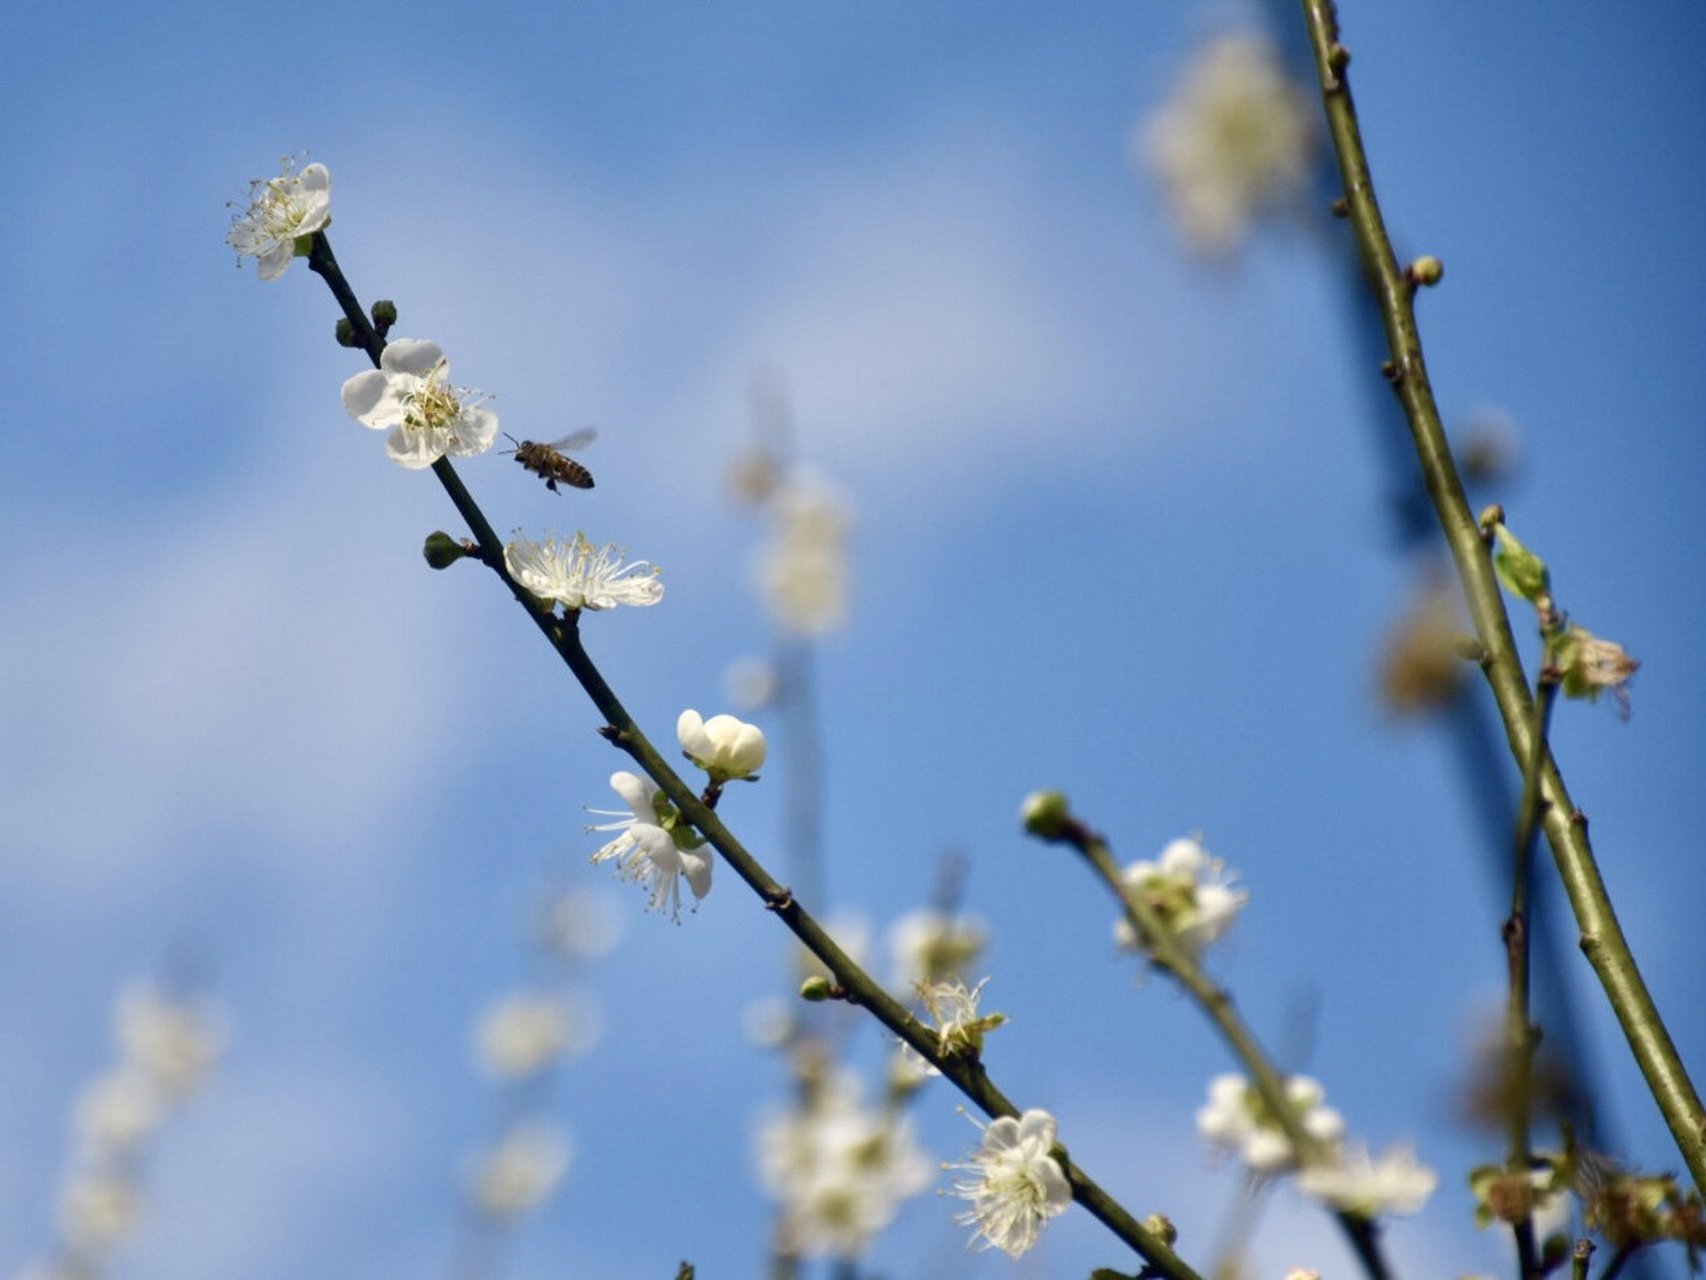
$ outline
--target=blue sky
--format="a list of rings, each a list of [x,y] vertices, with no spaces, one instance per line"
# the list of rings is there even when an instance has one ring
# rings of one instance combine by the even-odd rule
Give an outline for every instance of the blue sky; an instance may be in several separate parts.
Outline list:
[[[1415,1139],[1445,1188],[1389,1238],[1406,1275],[1499,1268],[1503,1243],[1473,1232],[1458,1174],[1498,1149],[1451,1118],[1467,1042],[1500,993],[1499,899],[1445,734],[1390,722],[1373,698],[1376,649],[1416,575],[1391,536],[1371,394],[1329,229],[1271,227],[1221,270],[1188,259],[1126,146],[1197,43],[1246,11],[1153,5],[786,4],[232,8],[39,5],[12,15],[0,102],[1,203],[16,249],[0,310],[13,428],[1,485],[5,854],[0,873],[0,1271],[46,1247],[75,1092],[105,1064],[107,1006],[125,982],[190,952],[230,1016],[233,1046],[216,1082],[161,1139],[151,1164],[149,1217],[115,1275],[435,1274],[449,1259],[459,1162],[480,1142],[493,1103],[466,1050],[473,1015],[528,973],[521,928],[547,876],[610,889],[631,916],[622,946],[589,975],[609,1022],[604,1044],[564,1075],[558,1111],[578,1150],[560,1198],[518,1241],[513,1276],[748,1274],[760,1265],[768,1216],[751,1176],[750,1125],[782,1088],[777,1066],[743,1041],[740,1011],[779,986],[786,942],[731,875],[677,928],[586,863],[583,804],[611,804],[597,718],[491,580],[421,568],[419,538],[455,517],[434,483],[395,468],[336,400],[358,359],[330,343],[331,300],[301,265],[270,286],[231,266],[224,201],[304,147],[333,171],[334,243],[358,293],[399,301],[398,333],[435,339],[524,439],[597,422],[596,491],[557,498],[495,455],[462,468],[499,530],[586,530],[663,564],[669,594],[658,609],[588,619],[587,644],[643,723],[665,739],[680,707],[716,710],[723,666],[767,643],[747,576],[757,528],[724,499],[722,469],[748,436],[746,388],[768,369],[788,388],[801,450],[857,505],[854,624],[820,651],[830,900],[882,926],[925,897],[944,849],[969,859],[968,903],[992,925],[990,999],[1014,1019],[991,1043],[990,1071],[1016,1099],[1055,1110],[1075,1157],[1137,1212],[1168,1211],[1200,1261],[1238,1184],[1202,1154],[1190,1118],[1225,1056],[1184,1002],[1112,952],[1107,902],[1076,866],[1021,839],[1013,815],[1027,790],[1061,785],[1131,860],[1193,830],[1242,874],[1253,900],[1217,965],[1269,1044],[1296,1043],[1291,1013],[1317,1000],[1307,1062],[1359,1135]],[[1705,452],[1692,376],[1701,348],[1702,9],[1450,4],[1348,6],[1342,15],[1381,196],[1402,243],[1445,260],[1446,283],[1420,300],[1429,359],[1448,419],[1496,404],[1521,428],[1522,468],[1496,491],[1577,618],[1644,659],[1627,725],[1604,707],[1562,707],[1554,736],[1622,918],[1686,1060],[1706,1070],[1697,932],[1706,704],[1696,672]],[[886,1275],[1073,1275],[1129,1260],[1085,1214],[1068,1214],[1024,1263],[966,1255],[946,1204],[922,1197],[875,1256]],[[1582,965],[1566,947],[1610,1111],[1631,1159],[1679,1163]],[[1329,1225],[1283,1189],[1265,1215],[1258,1269],[1350,1266]],[[759,852],[777,841],[778,795],[763,785],[730,793],[726,816]],[[943,1093],[918,1108],[932,1154],[954,1159],[976,1136]]]

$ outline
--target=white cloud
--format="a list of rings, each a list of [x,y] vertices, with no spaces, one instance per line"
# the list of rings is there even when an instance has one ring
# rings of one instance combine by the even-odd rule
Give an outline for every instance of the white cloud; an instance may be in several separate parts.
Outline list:
[[[215,510],[180,508],[183,530],[63,534],[38,572],[17,579],[2,604],[15,623],[0,638],[0,702],[8,728],[0,764],[0,803],[11,816],[10,876],[100,891],[120,900],[182,855],[177,846],[193,831],[252,832],[258,845],[335,846],[344,857],[360,858],[351,838],[369,836],[420,786],[433,760],[452,757],[454,720],[468,687],[452,678],[467,662],[458,654],[449,592],[396,553],[407,528],[383,472],[342,480],[326,466],[304,472],[285,463]],[[400,532],[377,544],[341,534],[357,511]]]

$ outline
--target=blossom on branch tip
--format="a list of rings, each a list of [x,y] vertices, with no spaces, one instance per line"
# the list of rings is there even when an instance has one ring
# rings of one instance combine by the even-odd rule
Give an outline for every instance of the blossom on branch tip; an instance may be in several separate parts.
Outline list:
[[[767,754],[767,744],[762,730],[733,716],[723,714],[704,721],[696,710],[686,709],[678,717],[677,732],[681,747],[694,764],[708,773],[716,783],[751,778],[763,764]]]
[[[1018,1118],[1000,1117],[984,1128],[982,1147],[965,1161],[944,1165],[974,1175],[954,1182],[951,1193],[971,1202],[971,1207],[955,1218],[962,1225],[976,1227],[972,1242],[982,1248],[996,1247],[1017,1258],[1035,1244],[1048,1220],[1064,1211],[1073,1197],[1063,1169],[1051,1154],[1056,1138],[1056,1121],[1048,1112],[1032,1108]]]
[[[329,203],[329,172],[323,164],[311,164],[297,172],[294,158],[284,157],[280,176],[251,181],[248,205],[242,214],[235,216],[226,241],[241,257],[255,257],[260,279],[272,280],[282,276],[294,256],[307,254],[307,239],[330,224]]]
[[[378,368],[361,372],[344,381],[341,394],[346,411],[363,426],[375,430],[389,430],[386,444],[388,456],[407,469],[427,468],[447,454],[470,457],[487,451],[498,433],[499,417],[483,404],[484,394],[450,384],[447,359],[436,342],[398,337],[385,345]]]
[[[610,543],[597,548],[579,531],[571,542],[551,538],[542,543],[519,538],[505,545],[505,566],[516,583],[540,600],[561,603],[569,610],[601,610],[623,605],[634,607],[656,604],[664,592],[657,567],[645,561],[624,562],[625,550]]]
[[[1438,1179],[1434,1171],[1418,1162],[1414,1150],[1406,1145],[1393,1146],[1375,1160],[1364,1145],[1359,1144],[1340,1152],[1334,1161],[1305,1168],[1298,1177],[1303,1190],[1337,1210],[1365,1218],[1418,1213],[1436,1188]]]
[[[1208,1103],[1197,1112],[1196,1122],[1199,1133],[1214,1146],[1237,1153],[1255,1175],[1277,1174],[1297,1163],[1289,1140],[1257,1089],[1241,1075],[1229,1073],[1213,1077],[1208,1087]],[[1324,1091],[1318,1082],[1306,1076],[1292,1076],[1285,1081],[1285,1093],[1305,1133],[1325,1148],[1333,1149],[1343,1133],[1343,1119],[1337,1111],[1323,1105]]]
[[[1124,884],[1137,892],[1175,941],[1195,955],[1227,933],[1249,897],[1247,890],[1231,888],[1223,861],[1210,855],[1197,839],[1185,838],[1169,842],[1156,861],[1135,861],[1121,874]],[[1118,945],[1131,950],[1149,951],[1151,943],[1138,937],[1130,921],[1123,916],[1115,922],[1114,933]]]
[[[594,810],[590,812],[618,818],[614,822],[590,825],[587,830],[621,832],[591,855],[591,862],[617,861],[619,873],[624,879],[647,882],[651,892],[650,906],[679,918],[681,878],[685,877],[696,900],[704,897],[711,887],[712,857],[702,838],[679,815],[651,780],[622,770],[612,774],[609,783],[628,806],[629,813]]]

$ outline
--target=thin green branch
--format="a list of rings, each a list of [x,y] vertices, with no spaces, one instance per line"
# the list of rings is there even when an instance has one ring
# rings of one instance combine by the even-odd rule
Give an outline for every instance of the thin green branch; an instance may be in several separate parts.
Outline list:
[[[1580,931],[1580,945],[1600,981],[1634,1056],[1697,1185],[1706,1185],[1706,1112],[1656,1009],[1617,920],[1589,844],[1586,816],[1574,806],[1551,752],[1534,740],[1534,707],[1493,567],[1464,494],[1431,388],[1415,318],[1412,280],[1398,267],[1377,202],[1346,73],[1351,55],[1339,42],[1335,8],[1330,0],[1302,0],[1327,120],[1345,192],[1344,202],[1370,275],[1387,334],[1390,357],[1384,369],[1403,406],[1431,500],[1459,573],[1483,654],[1482,667],[1503,720],[1510,751],[1519,763],[1539,752],[1540,818]]]
[[[1287,1095],[1285,1082],[1234,1007],[1231,994],[1208,976],[1190,949],[1180,944],[1173,932],[1139,890],[1125,880],[1104,838],[1074,818],[1064,824],[1063,838],[1077,850],[1121,903],[1127,920],[1152,963],[1178,981],[1213,1024],[1250,1077],[1270,1114],[1282,1129],[1300,1167],[1323,1161],[1329,1154],[1322,1143],[1304,1129],[1299,1113]],[[1391,1275],[1380,1249],[1373,1220],[1348,1212],[1335,1210],[1334,1215],[1371,1280],[1384,1280]]]
[[[602,734],[625,751],[782,922],[823,963],[849,1003],[859,1005],[935,1067],[989,1117],[1019,1117],[1020,1110],[991,1081],[977,1056],[939,1053],[935,1031],[920,1022],[844,952],[786,887],[777,882],[656,750],[602,676],[580,642],[578,611],[559,617],[516,584],[505,569],[502,544],[447,459],[440,459],[432,468],[475,537],[482,561],[502,580],[558,654],[607,722]],[[1175,1280],[1203,1280],[1160,1236],[1139,1222],[1057,1147],[1053,1153],[1065,1174],[1075,1200],[1146,1261],[1149,1273]],[[315,235],[309,266],[326,280],[375,367],[386,344],[364,315],[322,232]]]

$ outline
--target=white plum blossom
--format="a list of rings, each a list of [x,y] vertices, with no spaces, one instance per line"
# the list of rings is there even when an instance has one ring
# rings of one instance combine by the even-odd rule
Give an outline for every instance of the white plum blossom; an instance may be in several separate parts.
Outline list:
[[[1056,1120],[1048,1112],[1032,1108],[1018,1118],[1000,1117],[985,1127],[982,1146],[965,1161],[948,1164],[945,1168],[963,1170],[974,1176],[954,1182],[951,1194],[970,1201],[971,1208],[956,1216],[957,1223],[977,1228],[971,1242],[981,1248],[996,1247],[1017,1258],[1035,1244],[1048,1220],[1066,1210],[1073,1196],[1063,1170],[1051,1154],[1056,1138]]]
[[[896,989],[909,990],[921,983],[939,982],[962,976],[981,953],[987,941],[987,931],[981,919],[968,915],[950,915],[934,909],[919,909],[902,917],[890,927],[889,938]]]
[[[1195,57],[1169,100],[1133,134],[1132,153],[1158,177],[1173,218],[1194,248],[1207,255],[1224,254],[1235,248],[1256,216],[1297,199],[1304,191],[1315,152],[1309,100],[1286,75],[1278,50],[1263,36],[1237,32],[1219,36]]]
[[[536,1208],[554,1191],[568,1165],[571,1153],[567,1140],[555,1130],[537,1122],[519,1124],[511,1128],[495,1147],[484,1153],[475,1166],[469,1188],[470,1198],[482,1213],[501,1223],[510,1223]]]
[[[696,766],[704,770],[718,783],[751,777],[765,763],[767,744],[762,730],[731,715],[721,714],[704,721],[696,710],[688,709],[681,712],[677,723],[678,739],[683,750]]]
[[[1277,1174],[1296,1163],[1290,1143],[1254,1086],[1241,1075],[1229,1073],[1216,1076],[1209,1083],[1207,1104],[1197,1112],[1196,1122],[1199,1133],[1214,1146],[1238,1154],[1255,1175]],[[1305,1133],[1330,1150],[1334,1150],[1344,1131],[1343,1119],[1337,1111],[1323,1105],[1324,1091],[1318,1082],[1307,1076],[1292,1076],[1285,1081],[1286,1094]]]
[[[846,501],[822,478],[809,472],[792,477],[770,497],[775,524],[773,541],[760,554],[757,570],[758,586],[772,619],[783,632],[802,637],[818,637],[842,627],[848,616],[849,575],[847,543],[852,521]]]
[[[596,547],[579,531],[568,543],[552,538],[540,543],[525,539],[514,540],[505,546],[505,563],[511,577],[525,590],[542,600],[558,602],[570,610],[602,610],[624,605],[637,608],[658,603],[664,592],[657,567],[645,561],[624,562],[625,550],[612,544]]]
[[[590,859],[595,863],[615,860],[622,878],[648,882],[651,893],[650,906],[679,918],[680,896],[679,880],[685,877],[695,898],[702,899],[711,887],[712,861],[709,849],[689,825],[681,821],[669,801],[650,780],[629,772],[619,771],[610,776],[610,784],[629,808],[627,815],[598,809],[590,812],[618,818],[613,822],[590,825],[588,831],[617,831],[621,833],[598,849]]]
[[[1371,1157],[1366,1145],[1358,1144],[1341,1151],[1333,1162],[1309,1166],[1298,1175],[1301,1188],[1336,1210],[1368,1218],[1390,1215],[1409,1215],[1420,1211],[1438,1184],[1436,1172],[1419,1163],[1413,1149],[1405,1144],[1391,1147],[1377,1160]]]
[[[1134,861],[1121,875],[1125,884],[1138,892],[1179,944],[1195,955],[1227,933],[1250,896],[1246,890],[1232,888],[1222,860],[1212,857],[1197,839],[1173,839],[1155,861]],[[1114,935],[1118,945],[1131,950],[1147,950],[1124,915],[1115,922]]]
[[[438,344],[424,340],[395,337],[383,348],[378,369],[365,370],[344,381],[341,394],[346,411],[365,428],[390,431],[386,443],[388,456],[408,470],[429,467],[447,454],[472,457],[489,449],[498,432],[499,417],[483,403],[483,394],[450,384],[448,361]]]
[[[931,1167],[916,1143],[909,1120],[890,1111],[863,1106],[856,1077],[843,1071],[815,1080],[799,1107],[766,1120],[759,1132],[759,1169],[764,1188],[782,1204],[781,1235],[787,1251],[806,1257],[857,1258],[893,1220],[904,1200],[924,1190],[931,1181]]]
[[[255,257],[260,280],[274,280],[282,275],[298,252],[298,241],[324,229],[329,223],[329,172],[323,164],[311,164],[297,172],[295,158],[284,157],[279,176],[251,181],[248,204],[243,213],[235,216],[226,241],[241,257]]]
[[[989,979],[987,977],[969,989],[963,981],[958,980],[918,985],[917,993],[936,1028],[938,1036],[937,1053],[942,1056],[958,1053],[976,1053],[981,1050],[984,1033],[999,1027],[1007,1021],[1006,1016],[998,1012],[985,1015],[979,1015],[978,1007],[982,992]]]

